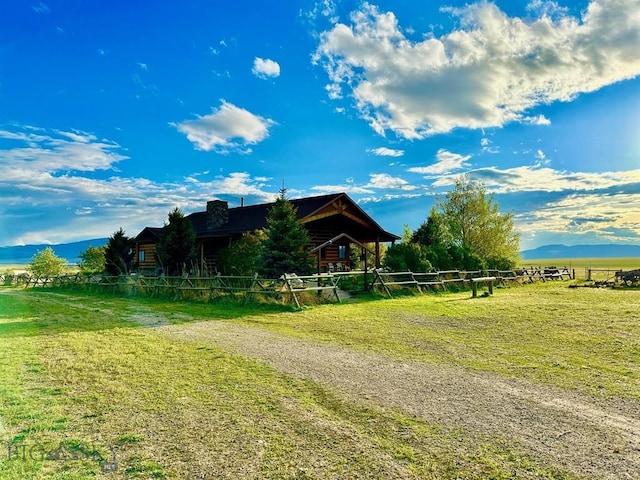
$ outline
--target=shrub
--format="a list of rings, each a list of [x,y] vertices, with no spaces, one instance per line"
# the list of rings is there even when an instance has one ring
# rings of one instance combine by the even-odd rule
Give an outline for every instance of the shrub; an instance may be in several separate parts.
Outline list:
[[[400,271],[425,272],[430,271],[432,267],[427,257],[427,250],[425,247],[415,243],[399,243],[391,246],[387,249],[383,262],[383,266],[393,271]]]
[[[241,276],[252,275],[256,270],[261,248],[265,236],[263,231],[259,231],[254,233],[247,233],[227,247],[223,248],[220,252],[217,263],[219,271],[224,275],[237,275]]]
[[[106,263],[105,254],[106,246],[95,247],[89,246],[88,248],[79,254],[80,262],[78,262],[78,266],[80,269],[81,273],[88,274],[93,274],[105,272],[105,261]]]

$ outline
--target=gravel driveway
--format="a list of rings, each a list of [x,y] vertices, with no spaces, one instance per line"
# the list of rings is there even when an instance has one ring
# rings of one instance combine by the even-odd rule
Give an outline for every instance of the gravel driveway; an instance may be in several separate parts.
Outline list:
[[[159,330],[188,341],[214,344],[241,355],[262,360],[281,372],[329,386],[358,401],[375,403],[382,406],[398,408],[432,423],[465,428],[471,431],[505,438],[541,460],[567,469],[578,475],[608,479],[640,479],[640,404],[632,400],[606,400],[571,391],[454,367],[391,359],[382,355],[358,352],[344,347],[324,343],[320,344],[271,333],[260,329],[219,322],[200,322],[160,327]]]

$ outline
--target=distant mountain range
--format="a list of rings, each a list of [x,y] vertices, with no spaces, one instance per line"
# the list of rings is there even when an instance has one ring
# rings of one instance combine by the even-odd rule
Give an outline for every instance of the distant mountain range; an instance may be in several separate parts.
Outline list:
[[[526,259],[581,258],[640,257],[640,245],[616,244],[584,245],[569,246],[557,244],[555,245],[547,245],[521,252],[521,258]],[[57,256],[64,258],[70,263],[77,263],[79,259],[79,254],[91,246],[97,247],[104,245],[108,242],[108,238],[94,239],[70,243],[53,245],[42,244],[38,245],[12,246],[0,247],[0,264],[28,264],[38,251],[50,246]]]
[[[582,245],[567,246],[565,245],[557,244],[555,245],[546,245],[534,249],[526,250],[520,252],[523,259],[581,258],[601,258],[624,257],[640,257],[640,245],[616,244]]]
[[[64,258],[70,263],[77,263],[79,259],[79,255],[90,246],[96,247],[104,245],[108,243],[108,238],[100,238],[70,243],[51,245],[45,244],[33,245],[0,247],[0,264],[27,264],[39,250],[43,250],[47,247],[51,247],[57,256]]]

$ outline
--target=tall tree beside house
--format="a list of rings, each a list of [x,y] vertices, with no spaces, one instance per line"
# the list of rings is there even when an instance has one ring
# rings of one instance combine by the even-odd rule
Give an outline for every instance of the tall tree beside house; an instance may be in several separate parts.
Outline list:
[[[127,274],[131,271],[132,261],[134,253],[135,241],[131,238],[126,236],[125,231],[121,228],[108,239],[104,254],[105,260],[104,269],[111,275],[123,275]]]
[[[501,213],[498,205],[491,194],[487,194],[485,186],[471,180],[466,175],[456,179],[455,188],[437,201],[437,208],[432,209],[428,219],[413,235],[412,240],[427,247],[430,261],[437,269],[460,268],[470,269],[487,268],[495,268],[504,269],[511,268],[517,263],[519,248],[519,234],[515,231],[512,213]]]
[[[282,189],[278,198],[267,214],[266,238],[263,243],[258,264],[258,273],[267,278],[277,278],[285,273],[295,273],[299,275],[307,275],[311,273],[313,268],[313,260],[307,253],[310,244],[310,240],[307,230],[297,217],[297,211],[285,196],[285,190]]]
[[[181,275],[190,270],[196,257],[195,242],[196,236],[191,221],[185,217],[182,211],[176,207],[168,216],[168,223],[165,224],[156,247],[156,256],[166,274],[171,275]]]

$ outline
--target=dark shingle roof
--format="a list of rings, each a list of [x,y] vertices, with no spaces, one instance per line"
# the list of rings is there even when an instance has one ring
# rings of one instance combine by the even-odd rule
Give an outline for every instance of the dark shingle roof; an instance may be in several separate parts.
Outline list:
[[[222,236],[238,234],[266,227],[266,219],[269,209],[273,206],[275,202],[269,203],[229,208],[228,211],[229,216],[227,223],[211,231],[207,231],[207,212],[196,212],[187,216],[191,221],[198,237],[205,236]],[[289,200],[297,208],[298,218],[301,219],[311,214],[331,201],[339,197],[341,194],[326,195]]]
[[[261,204],[228,208],[228,221],[223,225],[212,230],[207,230],[207,211],[197,212],[187,215],[193,226],[198,238],[209,237],[234,236],[266,227],[266,218],[269,210],[275,202]],[[298,218],[302,219],[312,214],[324,206],[340,197],[344,197],[356,207],[364,217],[369,219],[372,225],[391,241],[400,238],[390,233],[386,232],[354,202],[345,193],[339,193],[289,200],[297,208]],[[162,228],[152,228],[148,227],[135,238],[140,237],[146,230],[148,234],[155,234]]]

